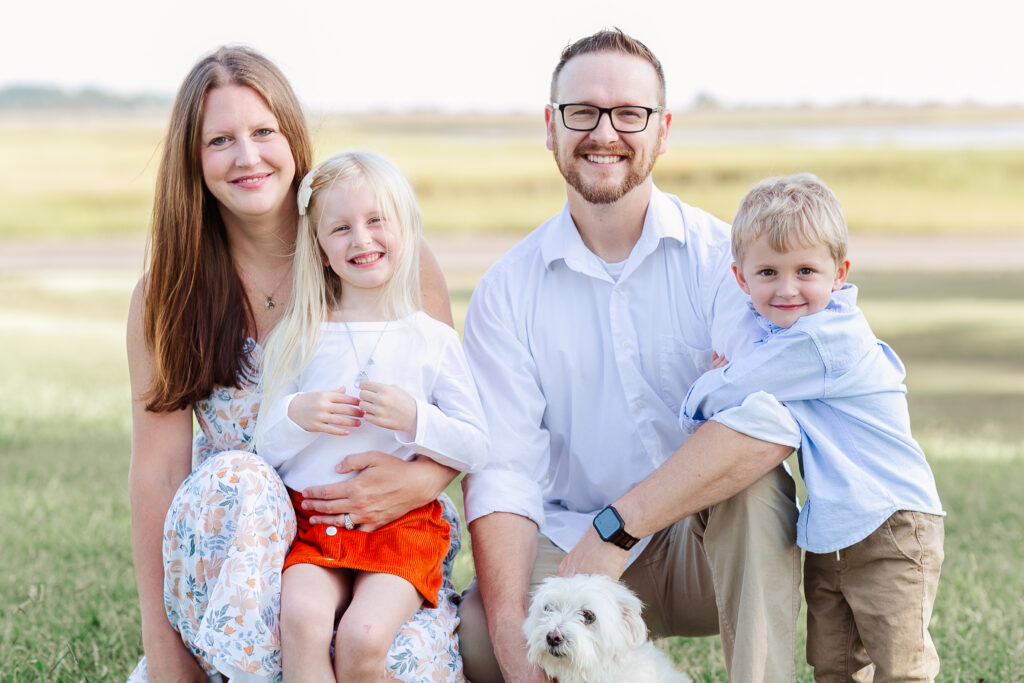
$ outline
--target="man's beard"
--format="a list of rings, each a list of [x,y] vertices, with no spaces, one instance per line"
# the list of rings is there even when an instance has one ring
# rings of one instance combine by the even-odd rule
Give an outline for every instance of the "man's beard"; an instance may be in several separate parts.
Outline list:
[[[558,151],[554,153],[556,164],[568,184],[573,188],[588,202],[594,204],[610,204],[616,202],[647,179],[651,173],[658,154],[652,152],[643,167],[632,165],[636,154],[632,150],[616,148],[612,150],[582,143],[572,153],[571,161],[581,159],[587,154],[603,155],[610,154],[621,156],[629,166],[625,176],[617,186],[598,186],[586,183],[578,169],[578,165],[564,163]],[[583,159],[582,163],[590,163]]]

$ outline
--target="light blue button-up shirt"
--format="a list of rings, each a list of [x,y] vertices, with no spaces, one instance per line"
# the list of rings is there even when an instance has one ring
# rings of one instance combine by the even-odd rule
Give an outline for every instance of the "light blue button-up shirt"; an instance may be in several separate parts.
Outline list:
[[[797,544],[810,552],[825,553],[845,548],[865,538],[898,509],[943,514],[933,475],[919,444],[911,437],[903,364],[889,346],[876,338],[856,303],[857,288],[848,284],[833,294],[826,310],[800,318],[790,328],[780,328],[750,309],[751,314],[768,334],[721,368],[706,374],[691,387],[680,413],[681,426],[687,430],[757,391],[768,391],[788,408],[801,430],[800,463],[809,498],[799,511]]]
[[[486,468],[465,478],[465,508],[468,521],[493,512],[511,512],[531,518],[558,547],[570,550],[590,526],[594,515],[656,469],[687,437],[678,424],[678,412],[689,385],[709,368],[712,348],[730,353],[760,337],[760,329],[745,313],[743,295],[730,272],[729,225],[654,188],[640,236],[616,279],[583,243],[568,207],[525,238],[483,276],[471,300],[465,327],[466,354],[479,388],[491,436],[491,460]],[[721,423],[762,440],[798,445],[799,429],[782,406],[765,394],[759,402],[723,413]]]

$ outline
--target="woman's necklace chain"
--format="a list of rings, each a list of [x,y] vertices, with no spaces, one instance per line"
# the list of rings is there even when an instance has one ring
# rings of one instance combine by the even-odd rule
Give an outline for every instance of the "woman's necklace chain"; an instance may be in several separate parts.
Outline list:
[[[365,364],[361,363],[351,331],[347,321],[342,321],[346,331],[351,348],[359,370],[356,376],[355,386],[358,388],[362,382],[368,379],[367,369],[374,364],[374,355],[380,342],[391,321],[386,321],[373,346]]]
[[[264,309],[267,310],[275,308],[276,304],[274,297],[281,285],[291,272],[292,270],[292,265],[290,265],[269,294],[264,293]],[[238,265],[239,269],[245,277],[251,284],[254,280],[245,269]]]

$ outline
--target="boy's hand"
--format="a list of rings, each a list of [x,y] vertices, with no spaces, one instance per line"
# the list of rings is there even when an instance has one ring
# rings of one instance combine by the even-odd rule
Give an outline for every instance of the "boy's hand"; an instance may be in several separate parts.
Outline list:
[[[378,426],[415,435],[417,423],[417,409],[415,400],[406,392],[397,386],[371,381],[364,381],[360,383],[359,407],[363,412],[365,420]]]
[[[359,399],[345,394],[345,386],[336,391],[300,393],[293,398],[288,407],[288,417],[307,432],[320,432],[340,436],[349,435],[349,430],[344,427],[358,427],[361,423],[358,417],[363,417],[363,411],[358,407]]]
[[[728,364],[728,360],[724,355],[720,355],[716,352],[713,351],[711,369],[717,369],[723,367]]]

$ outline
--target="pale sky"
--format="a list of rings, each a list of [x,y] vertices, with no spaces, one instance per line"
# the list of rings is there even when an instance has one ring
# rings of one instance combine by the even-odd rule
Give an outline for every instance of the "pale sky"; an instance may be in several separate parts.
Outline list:
[[[91,84],[127,93],[141,91],[172,95],[186,72],[199,57],[222,43],[247,43],[271,57],[291,80],[301,100],[313,111],[427,107],[450,111],[477,110],[538,111],[547,100],[549,75],[564,45],[603,27],[618,26],[646,43],[664,63],[670,107],[687,107],[698,92],[708,92],[724,104],[829,104],[870,99],[911,104],[934,102],[954,104],[969,100],[987,104],[1024,104],[1024,55],[1019,34],[1024,12],[1014,0],[857,0],[704,0],[519,0],[507,2],[456,0],[300,0],[288,3],[263,0],[93,0],[14,0],[0,26],[0,85],[40,83],[76,88]]]

